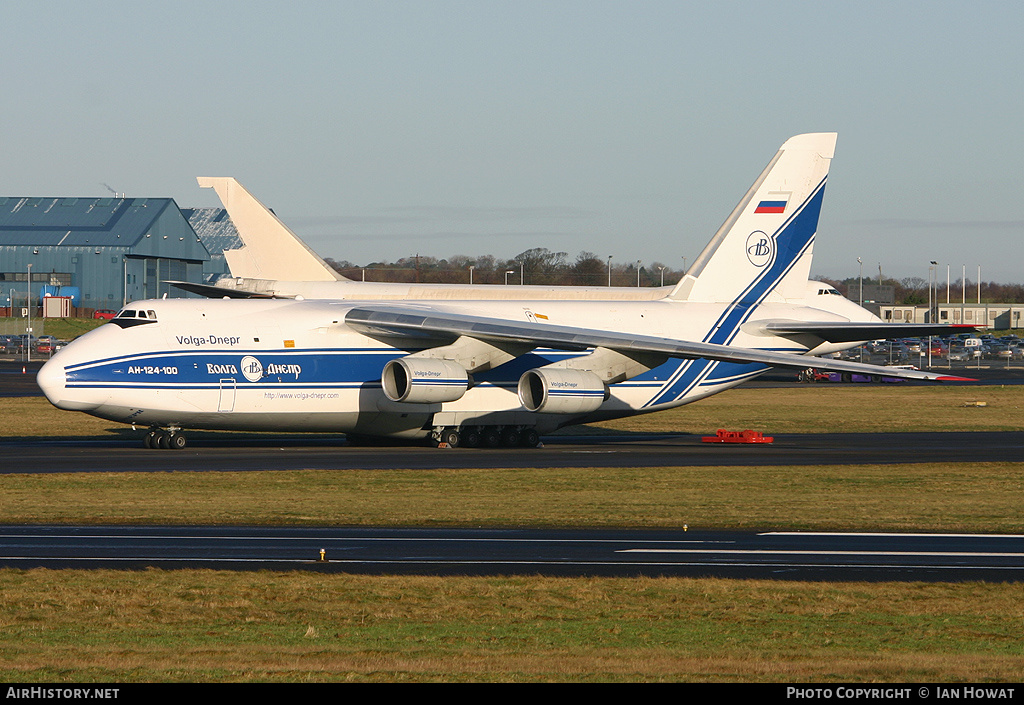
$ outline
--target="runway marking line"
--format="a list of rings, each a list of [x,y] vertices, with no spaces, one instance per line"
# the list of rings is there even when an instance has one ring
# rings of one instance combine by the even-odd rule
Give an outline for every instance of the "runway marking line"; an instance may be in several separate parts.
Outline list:
[[[774,531],[758,533],[759,536],[795,536],[799,537],[830,536],[835,536],[899,538],[1015,538],[1019,539],[1024,538],[1024,534],[968,534],[964,533],[950,534],[926,533],[893,533],[871,532],[822,532],[800,531]]]
[[[955,557],[1024,557],[1022,552],[1008,553],[966,552],[924,551],[866,551],[844,550],[813,550],[791,549],[702,549],[636,548],[634,549],[621,549],[616,553],[674,553],[697,554],[730,554],[753,555],[837,555],[860,556],[932,556]]]

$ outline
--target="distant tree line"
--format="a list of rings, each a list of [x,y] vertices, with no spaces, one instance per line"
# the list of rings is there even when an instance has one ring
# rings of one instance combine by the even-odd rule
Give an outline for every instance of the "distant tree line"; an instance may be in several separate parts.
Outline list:
[[[563,252],[553,252],[545,248],[532,248],[509,259],[499,259],[491,255],[475,256],[457,255],[444,259],[422,255],[412,255],[393,262],[373,262],[363,266],[327,258],[326,262],[348,279],[378,282],[469,284],[471,275],[474,284],[508,285],[609,286],[609,261],[584,250],[572,260]],[[626,287],[655,287],[676,284],[685,272],[658,262],[643,264],[636,262],[617,262],[613,259],[610,264],[611,286]],[[880,284],[894,287],[896,305],[928,305],[928,281],[922,277],[883,278],[881,282],[875,277],[863,280],[863,284]],[[981,303],[1024,303],[1024,285],[981,282]],[[858,302],[860,279],[852,276],[841,280],[815,275],[815,280],[830,284],[852,301]],[[963,290],[960,279],[950,283],[950,301],[961,301]],[[968,302],[977,302],[978,284],[967,280],[966,297]],[[946,302],[946,282],[936,283],[934,295],[939,302]]]
[[[545,248],[534,248],[525,251],[510,259],[498,259],[491,255],[477,256],[458,255],[443,259],[420,255],[409,256],[393,262],[374,262],[361,267],[348,261],[324,260],[331,266],[348,279],[381,282],[469,284],[471,276],[474,284],[578,286],[609,286],[609,262],[588,251],[580,252],[574,260],[569,260],[566,252],[553,252]],[[636,262],[618,263],[612,260],[610,268],[612,286],[650,287],[674,285],[682,277],[683,271],[657,262],[646,265]]]

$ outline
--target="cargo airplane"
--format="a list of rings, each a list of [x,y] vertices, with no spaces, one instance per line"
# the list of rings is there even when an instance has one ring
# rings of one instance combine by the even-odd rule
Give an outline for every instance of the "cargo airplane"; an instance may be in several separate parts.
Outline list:
[[[38,373],[38,383],[54,406],[148,429],[146,447],[183,448],[186,429],[344,432],[352,443],[385,438],[422,439],[446,446],[537,446],[542,435],[564,426],[664,410],[703,399],[778,367],[930,380],[958,379],[917,370],[900,370],[815,356],[846,349],[871,339],[948,330],[948,326],[887,325],[828,286],[809,279],[813,243],[836,137],[835,133],[797,135],[784,143],[682,279],[673,286],[655,289],[422,285],[357,283],[317,269],[324,263],[297,238],[280,240],[291,232],[232,179],[211,179],[249,246],[262,234],[269,238],[262,251],[278,253],[271,262],[255,247],[231,268],[240,274],[232,292],[220,287],[194,289],[218,298],[137,301],[126,306],[110,322],[78,338],[52,357]]]

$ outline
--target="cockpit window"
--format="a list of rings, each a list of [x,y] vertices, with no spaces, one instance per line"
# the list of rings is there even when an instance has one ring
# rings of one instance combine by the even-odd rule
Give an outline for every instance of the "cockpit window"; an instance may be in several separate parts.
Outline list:
[[[125,308],[116,314],[111,322],[123,329],[154,323],[157,323],[156,311],[152,310],[129,309]]]

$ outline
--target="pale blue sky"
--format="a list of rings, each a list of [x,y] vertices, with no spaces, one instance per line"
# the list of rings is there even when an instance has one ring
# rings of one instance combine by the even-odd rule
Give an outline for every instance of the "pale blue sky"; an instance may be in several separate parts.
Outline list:
[[[868,274],[927,277],[929,259],[975,278],[979,264],[985,281],[1024,282],[1024,214],[1021,207],[1024,97],[1023,4],[1016,2],[753,2],[451,1],[425,2],[50,2],[6,6],[0,30],[3,123],[1,195],[104,196],[108,186],[131,196],[174,197],[182,207],[217,205],[213,192],[197,188],[195,176],[235,176],[323,256],[363,263],[414,255],[490,254],[506,258],[533,247],[679,266],[693,259],[784,140],[803,131],[838,131],[839,137],[817,239],[814,274],[855,277],[860,256]]]

